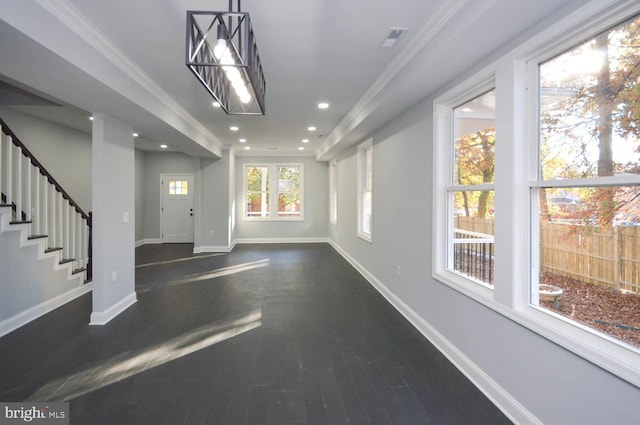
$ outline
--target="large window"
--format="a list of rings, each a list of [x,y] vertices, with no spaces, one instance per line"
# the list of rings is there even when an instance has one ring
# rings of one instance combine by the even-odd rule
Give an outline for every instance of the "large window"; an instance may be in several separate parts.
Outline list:
[[[373,195],[372,191],[373,185],[373,145],[371,139],[358,146],[357,160],[358,184],[358,236],[370,242],[372,239],[372,217]]]
[[[588,13],[596,20],[584,21],[584,11],[568,15],[560,23],[434,100],[433,273],[434,278],[636,385],[640,385],[640,269],[640,16],[640,3],[619,2]]]
[[[449,189],[450,205],[449,217],[451,225],[449,233],[448,256],[447,268],[475,282],[491,288],[494,283],[493,273],[494,265],[494,238],[493,225],[495,208],[494,203],[495,143],[496,136],[495,119],[495,90],[490,90],[454,108],[453,113],[454,126],[451,141],[453,152]]]
[[[635,18],[600,33],[539,65],[539,149],[538,178],[532,189],[537,230],[532,251],[538,273],[531,278],[531,303],[585,325],[640,348],[640,204],[640,189],[638,179],[640,168],[640,18]]]
[[[338,167],[337,160],[334,159],[330,162],[329,167],[329,175],[330,179],[329,184],[329,216],[331,224],[337,224],[337,209],[338,187]]]
[[[245,165],[244,181],[245,195],[245,219],[266,220],[295,220],[302,219],[303,167],[299,164],[262,164],[254,165]],[[273,205],[278,207],[274,210]]]

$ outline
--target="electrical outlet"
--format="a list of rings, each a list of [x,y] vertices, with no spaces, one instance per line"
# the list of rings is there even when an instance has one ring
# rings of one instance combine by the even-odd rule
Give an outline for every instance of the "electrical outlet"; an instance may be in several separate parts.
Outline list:
[[[113,270],[112,273],[112,282],[115,282],[117,277],[117,275],[116,270]]]
[[[213,229],[210,229],[209,234],[211,236],[215,235],[214,234],[214,233]]]
[[[396,265],[395,272],[397,277],[400,277],[401,275],[401,269],[399,265]]]

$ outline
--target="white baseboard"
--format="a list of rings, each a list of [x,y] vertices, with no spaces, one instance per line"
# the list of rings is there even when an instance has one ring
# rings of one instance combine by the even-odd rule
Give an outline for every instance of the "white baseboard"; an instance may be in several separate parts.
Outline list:
[[[529,411],[472,361],[461,351],[391,291],[379,280],[331,239],[329,243],[386,299],[428,340],[472,382],[495,405],[512,421],[517,424],[530,425],[544,425],[541,421]]]
[[[135,292],[133,292],[106,310],[102,312],[92,312],[90,320],[90,325],[104,325],[124,311],[132,305],[137,301],[137,297]]]
[[[266,244],[289,243],[329,243],[329,239],[324,237],[320,238],[241,238],[233,241],[230,246],[202,246],[194,247],[193,254],[212,252],[231,252],[237,244]]]
[[[236,239],[233,243],[242,244],[265,244],[288,243],[328,243],[330,242],[329,238],[324,237],[306,238],[297,238],[244,238]]]
[[[194,246],[193,252],[194,254],[205,253],[216,253],[218,252],[227,253],[231,251],[235,245],[235,242],[233,245],[229,246],[200,246],[196,247]]]
[[[1,322],[0,323],[0,337],[5,335],[48,313],[77,298],[91,291],[93,287],[92,283],[87,283],[68,291],[42,303],[26,310]]]
[[[162,244],[162,240],[159,238],[149,238],[147,239],[143,239],[135,242],[135,247],[138,247],[147,244]]]

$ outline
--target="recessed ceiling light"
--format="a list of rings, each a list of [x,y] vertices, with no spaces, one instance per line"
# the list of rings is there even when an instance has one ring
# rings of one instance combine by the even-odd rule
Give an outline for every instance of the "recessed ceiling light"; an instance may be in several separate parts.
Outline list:
[[[134,138],[139,137],[139,134],[135,132],[134,131],[133,136]]]
[[[212,106],[216,108],[220,108],[221,106],[219,102],[215,101],[213,103],[212,101]]]
[[[472,112],[472,109],[468,107],[464,107],[461,111],[467,113]]]
[[[246,143],[247,141],[248,140],[244,138],[240,138],[239,141],[241,143]]]
[[[89,120],[93,121],[95,119],[93,118],[95,117],[91,116],[90,115]]]
[[[325,109],[329,108],[329,103],[325,102],[322,102],[317,105],[319,109]]]
[[[317,128],[314,126],[309,126],[308,128],[308,132],[309,131],[311,132],[316,131]]]
[[[167,149],[168,146],[166,144],[162,144],[161,143],[160,148],[165,149]]]
[[[231,126],[230,129],[232,131],[238,131],[239,129],[239,127],[235,126]]]
[[[302,142],[305,143],[309,143],[309,139],[302,139]]]
[[[248,146],[245,146],[244,149],[245,150],[249,150],[252,149]]]
[[[302,147],[298,147],[299,152],[300,151],[302,151],[306,148]]]

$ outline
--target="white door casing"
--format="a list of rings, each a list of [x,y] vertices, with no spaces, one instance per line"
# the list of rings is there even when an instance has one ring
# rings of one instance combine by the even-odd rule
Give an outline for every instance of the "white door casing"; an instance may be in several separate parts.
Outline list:
[[[193,203],[194,197],[194,176],[191,174],[163,174],[161,177],[161,185],[162,197],[161,211],[162,243],[193,243],[194,239]]]

